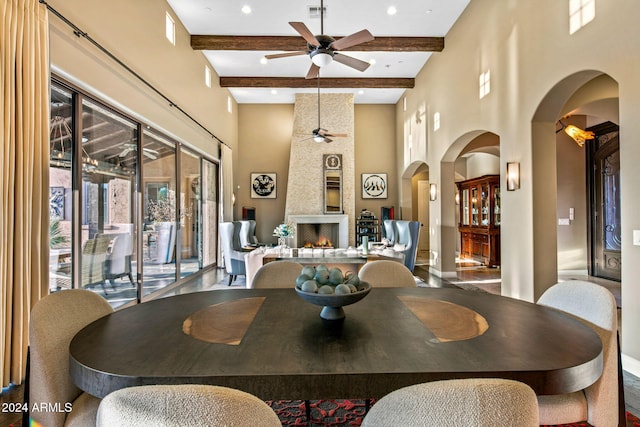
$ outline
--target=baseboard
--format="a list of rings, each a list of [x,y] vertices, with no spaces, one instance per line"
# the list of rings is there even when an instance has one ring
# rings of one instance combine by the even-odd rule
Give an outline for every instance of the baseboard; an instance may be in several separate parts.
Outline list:
[[[574,270],[558,270],[558,275],[573,275],[584,276],[588,276],[588,271],[587,269],[581,270],[582,269],[578,269]]]
[[[640,360],[633,358],[622,353],[621,358],[623,369],[628,372],[639,378],[640,378]]]
[[[457,278],[457,273],[456,271],[450,272],[444,272],[437,269],[432,266],[430,266],[428,270],[430,274],[432,274],[440,278]]]

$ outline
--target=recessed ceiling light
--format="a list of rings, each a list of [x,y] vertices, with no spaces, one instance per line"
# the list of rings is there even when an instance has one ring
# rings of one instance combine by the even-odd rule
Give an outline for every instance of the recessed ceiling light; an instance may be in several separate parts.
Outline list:
[[[364,91],[363,90],[359,90],[358,93],[360,95],[364,94]]]
[[[273,89],[272,88],[271,93],[272,95],[276,95],[277,94],[277,90]]]
[[[424,12],[427,14],[428,14],[432,13],[432,9],[428,9]]]
[[[267,58],[263,56],[262,58],[261,56],[260,63],[264,65],[265,64],[269,63],[268,62]]]
[[[372,65],[374,65],[376,62],[376,60],[372,58],[372,59],[369,60],[369,64]]]
[[[250,14],[252,11],[250,6],[248,5],[244,5],[241,10],[245,14]]]
[[[394,16],[397,12],[397,10],[395,6],[389,6],[389,8],[387,10],[388,15]]]

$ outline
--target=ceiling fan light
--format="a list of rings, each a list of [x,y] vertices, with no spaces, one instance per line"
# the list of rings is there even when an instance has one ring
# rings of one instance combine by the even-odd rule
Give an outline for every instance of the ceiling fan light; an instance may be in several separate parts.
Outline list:
[[[322,67],[327,65],[332,62],[332,57],[330,54],[323,52],[319,52],[314,55],[311,57],[313,63],[319,67]]]
[[[324,140],[325,140],[323,136],[317,135],[313,137],[313,140],[316,142],[324,142]]]

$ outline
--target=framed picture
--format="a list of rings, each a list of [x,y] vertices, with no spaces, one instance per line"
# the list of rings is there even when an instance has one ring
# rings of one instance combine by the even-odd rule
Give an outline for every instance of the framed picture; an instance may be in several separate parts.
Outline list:
[[[277,184],[276,179],[276,173],[251,173],[251,198],[266,199],[275,199],[276,197]]]
[[[387,173],[362,173],[362,199],[387,199]]]
[[[64,187],[50,187],[50,210],[49,215],[51,219],[61,220],[64,219],[65,209],[65,191]]]

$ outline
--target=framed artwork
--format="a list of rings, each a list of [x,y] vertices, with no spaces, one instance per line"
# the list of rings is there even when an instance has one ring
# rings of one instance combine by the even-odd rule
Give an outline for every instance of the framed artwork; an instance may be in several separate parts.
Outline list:
[[[362,173],[362,199],[387,199],[387,173]]]
[[[65,207],[65,191],[64,187],[50,187],[50,211],[49,215],[51,219],[61,220],[64,219]]]
[[[276,179],[276,173],[251,173],[251,198],[266,199],[275,199],[276,197],[277,184]]]

